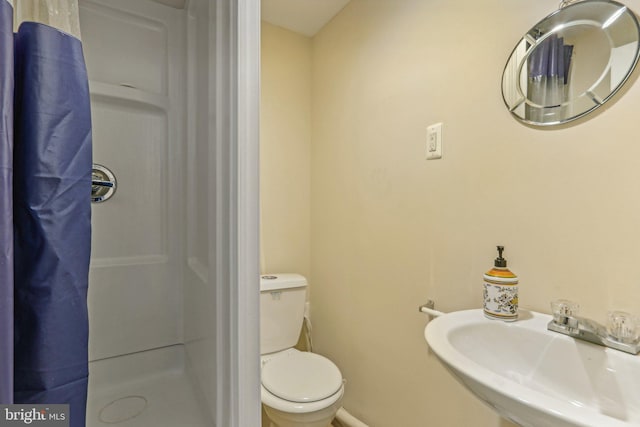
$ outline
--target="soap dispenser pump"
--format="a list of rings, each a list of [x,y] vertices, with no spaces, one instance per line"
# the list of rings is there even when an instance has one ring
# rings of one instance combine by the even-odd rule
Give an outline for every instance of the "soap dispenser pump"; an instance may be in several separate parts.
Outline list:
[[[484,313],[487,318],[508,321],[515,321],[518,317],[518,277],[507,268],[507,261],[502,255],[505,246],[497,246],[498,254],[498,258],[495,259],[493,268],[484,274]]]

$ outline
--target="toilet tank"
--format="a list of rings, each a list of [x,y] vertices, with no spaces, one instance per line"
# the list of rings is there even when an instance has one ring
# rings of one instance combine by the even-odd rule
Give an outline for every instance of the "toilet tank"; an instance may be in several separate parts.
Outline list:
[[[279,351],[296,346],[303,322],[307,283],[306,279],[298,274],[275,274],[271,275],[262,275],[260,279],[260,353],[265,354]]]

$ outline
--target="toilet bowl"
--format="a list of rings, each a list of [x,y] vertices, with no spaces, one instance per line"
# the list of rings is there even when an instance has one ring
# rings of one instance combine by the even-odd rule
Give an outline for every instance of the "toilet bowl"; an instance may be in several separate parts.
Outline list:
[[[340,407],[344,393],[344,381],[340,371],[334,363],[325,357],[314,353],[300,351],[293,348],[298,340],[303,321],[307,282],[305,278],[297,274],[261,275],[260,315],[261,365],[261,397],[264,409],[271,422],[271,427],[329,427],[337,411]]]
[[[337,366],[327,358],[317,354],[299,351],[295,349],[289,349],[262,357],[261,396],[265,411],[272,422],[272,426],[281,427],[325,427],[329,426],[341,404],[344,393],[344,382]]]

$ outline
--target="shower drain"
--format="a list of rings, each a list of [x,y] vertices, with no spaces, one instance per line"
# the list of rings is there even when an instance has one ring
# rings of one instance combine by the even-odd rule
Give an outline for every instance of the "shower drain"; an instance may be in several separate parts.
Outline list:
[[[114,400],[106,405],[100,410],[98,418],[100,422],[108,424],[117,424],[134,418],[140,415],[146,409],[148,402],[144,396],[133,395],[124,397]]]

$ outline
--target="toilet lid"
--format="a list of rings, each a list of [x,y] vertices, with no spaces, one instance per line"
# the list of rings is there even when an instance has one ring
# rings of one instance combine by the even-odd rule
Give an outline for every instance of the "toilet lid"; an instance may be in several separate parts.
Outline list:
[[[312,402],[324,399],[336,393],[342,385],[342,376],[337,366],[327,358],[314,353],[297,351],[277,356],[265,363],[262,369],[262,384],[269,392],[282,399],[297,403]]]

